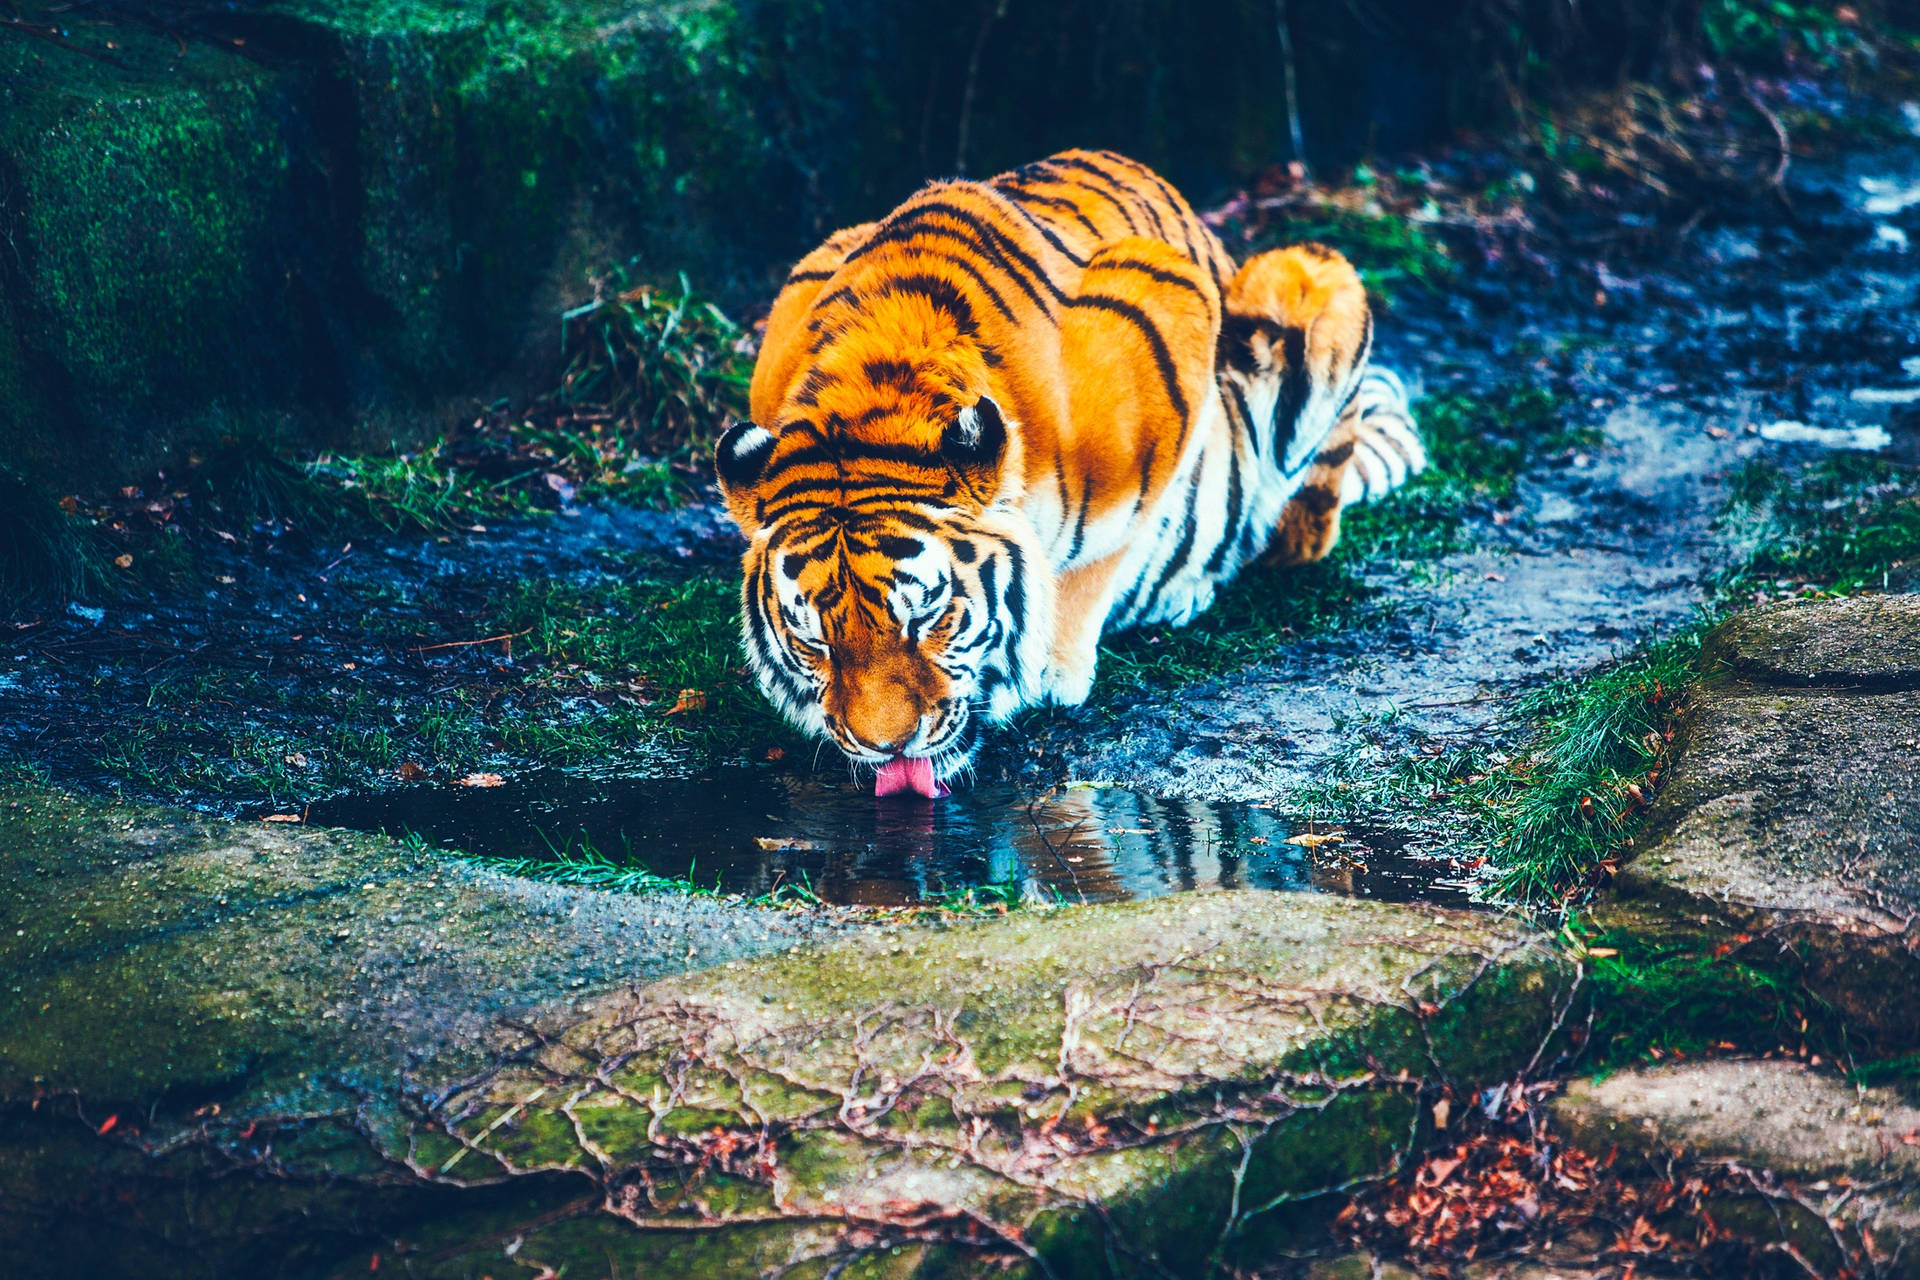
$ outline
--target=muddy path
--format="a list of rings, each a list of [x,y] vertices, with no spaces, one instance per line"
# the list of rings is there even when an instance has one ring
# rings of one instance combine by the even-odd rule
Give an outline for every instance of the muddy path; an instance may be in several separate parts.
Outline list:
[[[1729,552],[1717,525],[1729,476],[1754,465],[1794,470],[1837,444],[1920,458],[1920,253],[1920,143],[1899,142],[1795,169],[1780,201],[1722,213],[1660,256],[1606,272],[1593,295],[1497,265],[1462,268],[1440,291],[1403,291],[1382,319],[1379,358],[1453,404],[1513,404],[1515,387],[1551,401],[1554,440],[1529,450],[1510,487],[1426,514],[1390,503],[1376,515],[1376,553],[1298,578],[1274,572],[1242,593],[1260,606],[1311,594],[1316,606],[1249,635],[1247,661],[1176,662],[1197,637],[1154,633],[1116,641],[1088,707],[1028,714],[994,740],[969,791],[935,812],[877,812],[862,782],[782,728],[739,677],[728,599],[736,540],[712,502],[670,512],[574,507],[544,518],[451,533],[318,538],[266,522],[221,541],[201,558],[202,589],[20,621],[0,637],[0,756],[7,768],[133,798],[403,832],[478,853],[533,859],[580,850],[748,894],[799,881],[833,901],[898,902],[1015,881],[1072,901],[1240,883],[1390,897],[1463,896],[1473,869],[1439,856],[1442,832],[1355,829],[1348,862],[1318,857],[1309,789],[1341,771],[1466,742],[1499,746],[1521,732],[1514,701],[1547,680],[1581,673],[1694,618]],[[1229,626],[1216,609],[1194,631]]]

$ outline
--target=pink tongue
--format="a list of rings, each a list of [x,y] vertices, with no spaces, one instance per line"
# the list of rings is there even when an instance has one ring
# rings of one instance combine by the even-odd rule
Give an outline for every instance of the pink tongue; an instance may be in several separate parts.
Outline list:
[[[944,797],[950,794],[949,789],[935,777],[932,759],[924,757],[897,757],[879,768],[875,782],[875,793],[878,798],[903,793],[912,793],[931,799]]]

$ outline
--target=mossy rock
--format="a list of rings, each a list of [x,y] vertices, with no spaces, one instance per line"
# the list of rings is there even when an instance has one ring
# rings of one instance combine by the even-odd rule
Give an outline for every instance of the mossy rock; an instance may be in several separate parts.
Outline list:
[[[466,1150],[442,1167],[463,1177],[584,1171],[608,1187],[611,1210],[652,1232],[787,1219],[825,1259],[940,1241],[972,1251],[914,1259],[912,1275],[1032,1261],[1058,1276],[1196,1275],[1303,1240],[1338,1190],[1387,1174],[1421,1141],[1422,1090],[1504,1079],[1534,1057],[1569,1006],[1574,982],[1543,943],[1488,918],[1302,895],[1231,892],[1015,915],[1002,920],[874,934],[718,969],[593,1002],[588,1015],[527,1058],[445,1100],[440,1110]]]
[[[1689,696],[1681,738],[1633,858],[1595,909],[1601,924],[1665,942],[1688,943],[1802,985],[1846,1026],[1854,1046],[1892,1055],[1920,1048],[1920,957],[1912,943],[1912,923],[1920,908],[1920,772],[1913,765],[1920,727],[1920,596],[1888,596],[1776,605],[1739,615],[1710,636],[1706,651],[1716,671]]]
[[[89,1273],[105,1257],[150,1276],[365,1273],[375,1252],[426,1275],[483,1275],[517,1239],[517,1258],[645,1275],[734,1276],[802,1264],[789,1274],[958,1275],[1043,1257],[1061,1275],[1127,1274],[1159,1264],[1185,1275],[1310,1234],[1338,1188],[1391,1171],[1421,1139],[1428,1094],[1507,1078],[1533,1060],[1580,994],[1575,976],[1543,940],[1497,918],[1304,895],[1223,893],[1028,913],[958,925],[846,929],[830,916],[761,911],[687,896],[632,897],[518,881],[368,836],[209,819],[28,789],[0,799],[0,1243],[36,1277]]]

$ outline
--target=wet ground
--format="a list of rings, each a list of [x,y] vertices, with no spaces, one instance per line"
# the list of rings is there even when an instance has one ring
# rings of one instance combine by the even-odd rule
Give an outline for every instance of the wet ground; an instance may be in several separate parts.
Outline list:
[[[1714,527],[1728,473],[1757,461],[1792,468],[1838,444],[1920,458],[1920,251],[1920,147],[1902,142],[1795,169],[1782,200],[1706,221],[1661,260],[1619,267],[1593,295],[1493,268],[1463,269],[1441,294],[1404,293],[1382,321],[1379,357],[1433,392],[1482,393],[1521,381],[1550,388],[1589,442],[1535,459],[1510,498],[1469,507],[1445,556],[1348,565],[1352,602],[1335,624],[1275,633],[1257,660],[1200,683],[1104,680],[1086,709],[1031,714],[996,739],[973,790],[939,807],[876,805],[866,787],[780,730],[739,679],[729,626],[717,613],[664,647],[703,650],[715,682],[692,698],[620,645],[582,650],[583,636],[689,616],[695,596],[723,612],[734,539],[712,505],[670,513],[584,509],[480,532],[321,540],[263,525],[203,554],[204,587],[142,604],[25,620],[0,639],[0,746],[7,764],[81,786],[243,814],[306,814],[308,821],[417,833],[471,852],[533,858],[581,848],[745,894],[798,883],[828,900],[897,904],[991,883],[1089,901],[1216,886],[1314,889],[1389,898],[1463,897],[1472,869],[1419,858],[1434,834],[1351,827],[1327,843],[1296,795],[1337,769],[1516,734],[1514,699],[1551,677],[1577,674],[1693,617],[1725,552]],[[1153,636],[1128,642],[1135,662],[1153,655]],[[504,785],[454,785],[495,773]]]

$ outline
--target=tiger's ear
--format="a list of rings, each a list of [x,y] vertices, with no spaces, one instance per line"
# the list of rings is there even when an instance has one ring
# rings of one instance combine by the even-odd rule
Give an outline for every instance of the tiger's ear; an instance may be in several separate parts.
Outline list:
[[[753,490],[771,457],[776,436],[758,425],[744,420],[735,423],[722,436],[715,446],[716,471],[720,486],[736,521],[749,533],[755,528]]]
[[[962,409],[941,434],[941,455],[963,479],[973,494],[983,502],[991,502],[998,492],[1008,444],[1008,429],[1000,408],[991,397],[983,395],[972,405]]]

